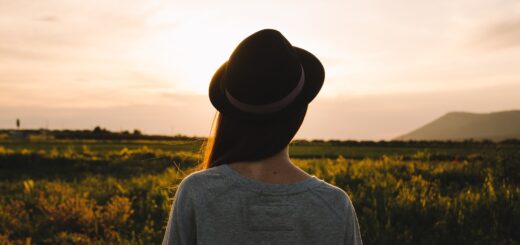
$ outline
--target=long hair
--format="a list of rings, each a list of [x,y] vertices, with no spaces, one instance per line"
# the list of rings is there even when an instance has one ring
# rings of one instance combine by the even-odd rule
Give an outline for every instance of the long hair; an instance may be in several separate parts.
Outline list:
[[[290,109],[282,116],[261,121],[240,119],[227,116],[217,111],[212,123],[210,135],[202,146],[203,156],[203,160],[200,168],[205,169],[237,161],[251,161],[263,159],[273,155],[281,151],[288,145],[295,135],[303,122],[307,109],[307,105]]]

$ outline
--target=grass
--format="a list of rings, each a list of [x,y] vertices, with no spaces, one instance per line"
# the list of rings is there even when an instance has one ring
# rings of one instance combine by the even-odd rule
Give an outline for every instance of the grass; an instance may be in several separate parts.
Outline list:
[[[0,143],[0,244],[104,244],[108,243],[127,244],[159,244],[163,236],[167,217],[176,186],[200,161],[200,141],[134,141],[78,140],[14,141],[3,139]],[[294,144],[289,148],[294,162],[306,171],[346,190],[355,206],[365,244],[520,244],[520,235],[517,231],[520,227],[520,146],[499,144],[482,144],[470,145],[462,143],[451,145],[423,144],[397,145],[338,145],[327,141],[301,144]]]

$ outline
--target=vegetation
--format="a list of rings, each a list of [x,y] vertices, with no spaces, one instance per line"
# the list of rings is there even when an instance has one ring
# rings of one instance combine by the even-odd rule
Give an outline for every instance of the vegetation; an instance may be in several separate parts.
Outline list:
[[[294,142],[290,149],[295,163],[310,173],[342,188],[349,193],[357,212],[365,244],[520,244],[520,171],[520,145],[514,143],[427,143],[423,142],[394,144],[382,143],[308,142]],[[33,138],[22,140],[0,139],[0,244],[103,244],[107,243],[128,244],[159,244],[163,237],[166,221],[176,186],[185,175],[195,170],[200,158],[200,139],[159,141],[143,140],[55,140]]]

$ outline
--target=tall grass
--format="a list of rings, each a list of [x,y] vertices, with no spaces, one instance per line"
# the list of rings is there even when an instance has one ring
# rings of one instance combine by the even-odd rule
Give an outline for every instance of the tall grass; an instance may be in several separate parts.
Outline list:
[[[0,145],[0,244],[104,244],[108,243],[127,244],[158,244],[162,239],[168,213],[177,184],[195,168],[201,157],[194,152],[172,151],[145,146],[112,150],[93,150],[86,145],[82,147],[37,149],[28,147],[11,148]],[[467,156],[462,161],[455,158],[432,159],[428,151],[420,151],[406,157],[396,155],[373,158],[346,158],[342,157],[294,159],[295,163],[308,172],[346,190],[353,202],[359,219],[364,243],[369,244],[514,244],[520,243],[520,152],[511,151],[503,152],[498,150],[493,153]]]

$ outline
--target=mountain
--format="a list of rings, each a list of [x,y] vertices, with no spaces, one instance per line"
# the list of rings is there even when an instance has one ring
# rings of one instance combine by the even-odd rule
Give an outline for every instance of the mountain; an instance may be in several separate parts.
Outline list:
[[[398,140],[460,140],[471,139],[478,140],[487,139],[497,141],[508,139],[520,139],[520,110],[514,110],[512,111],[505,111],[489,113],[482,113],[454,112],[449,113],[411,132],[396,138]]]

